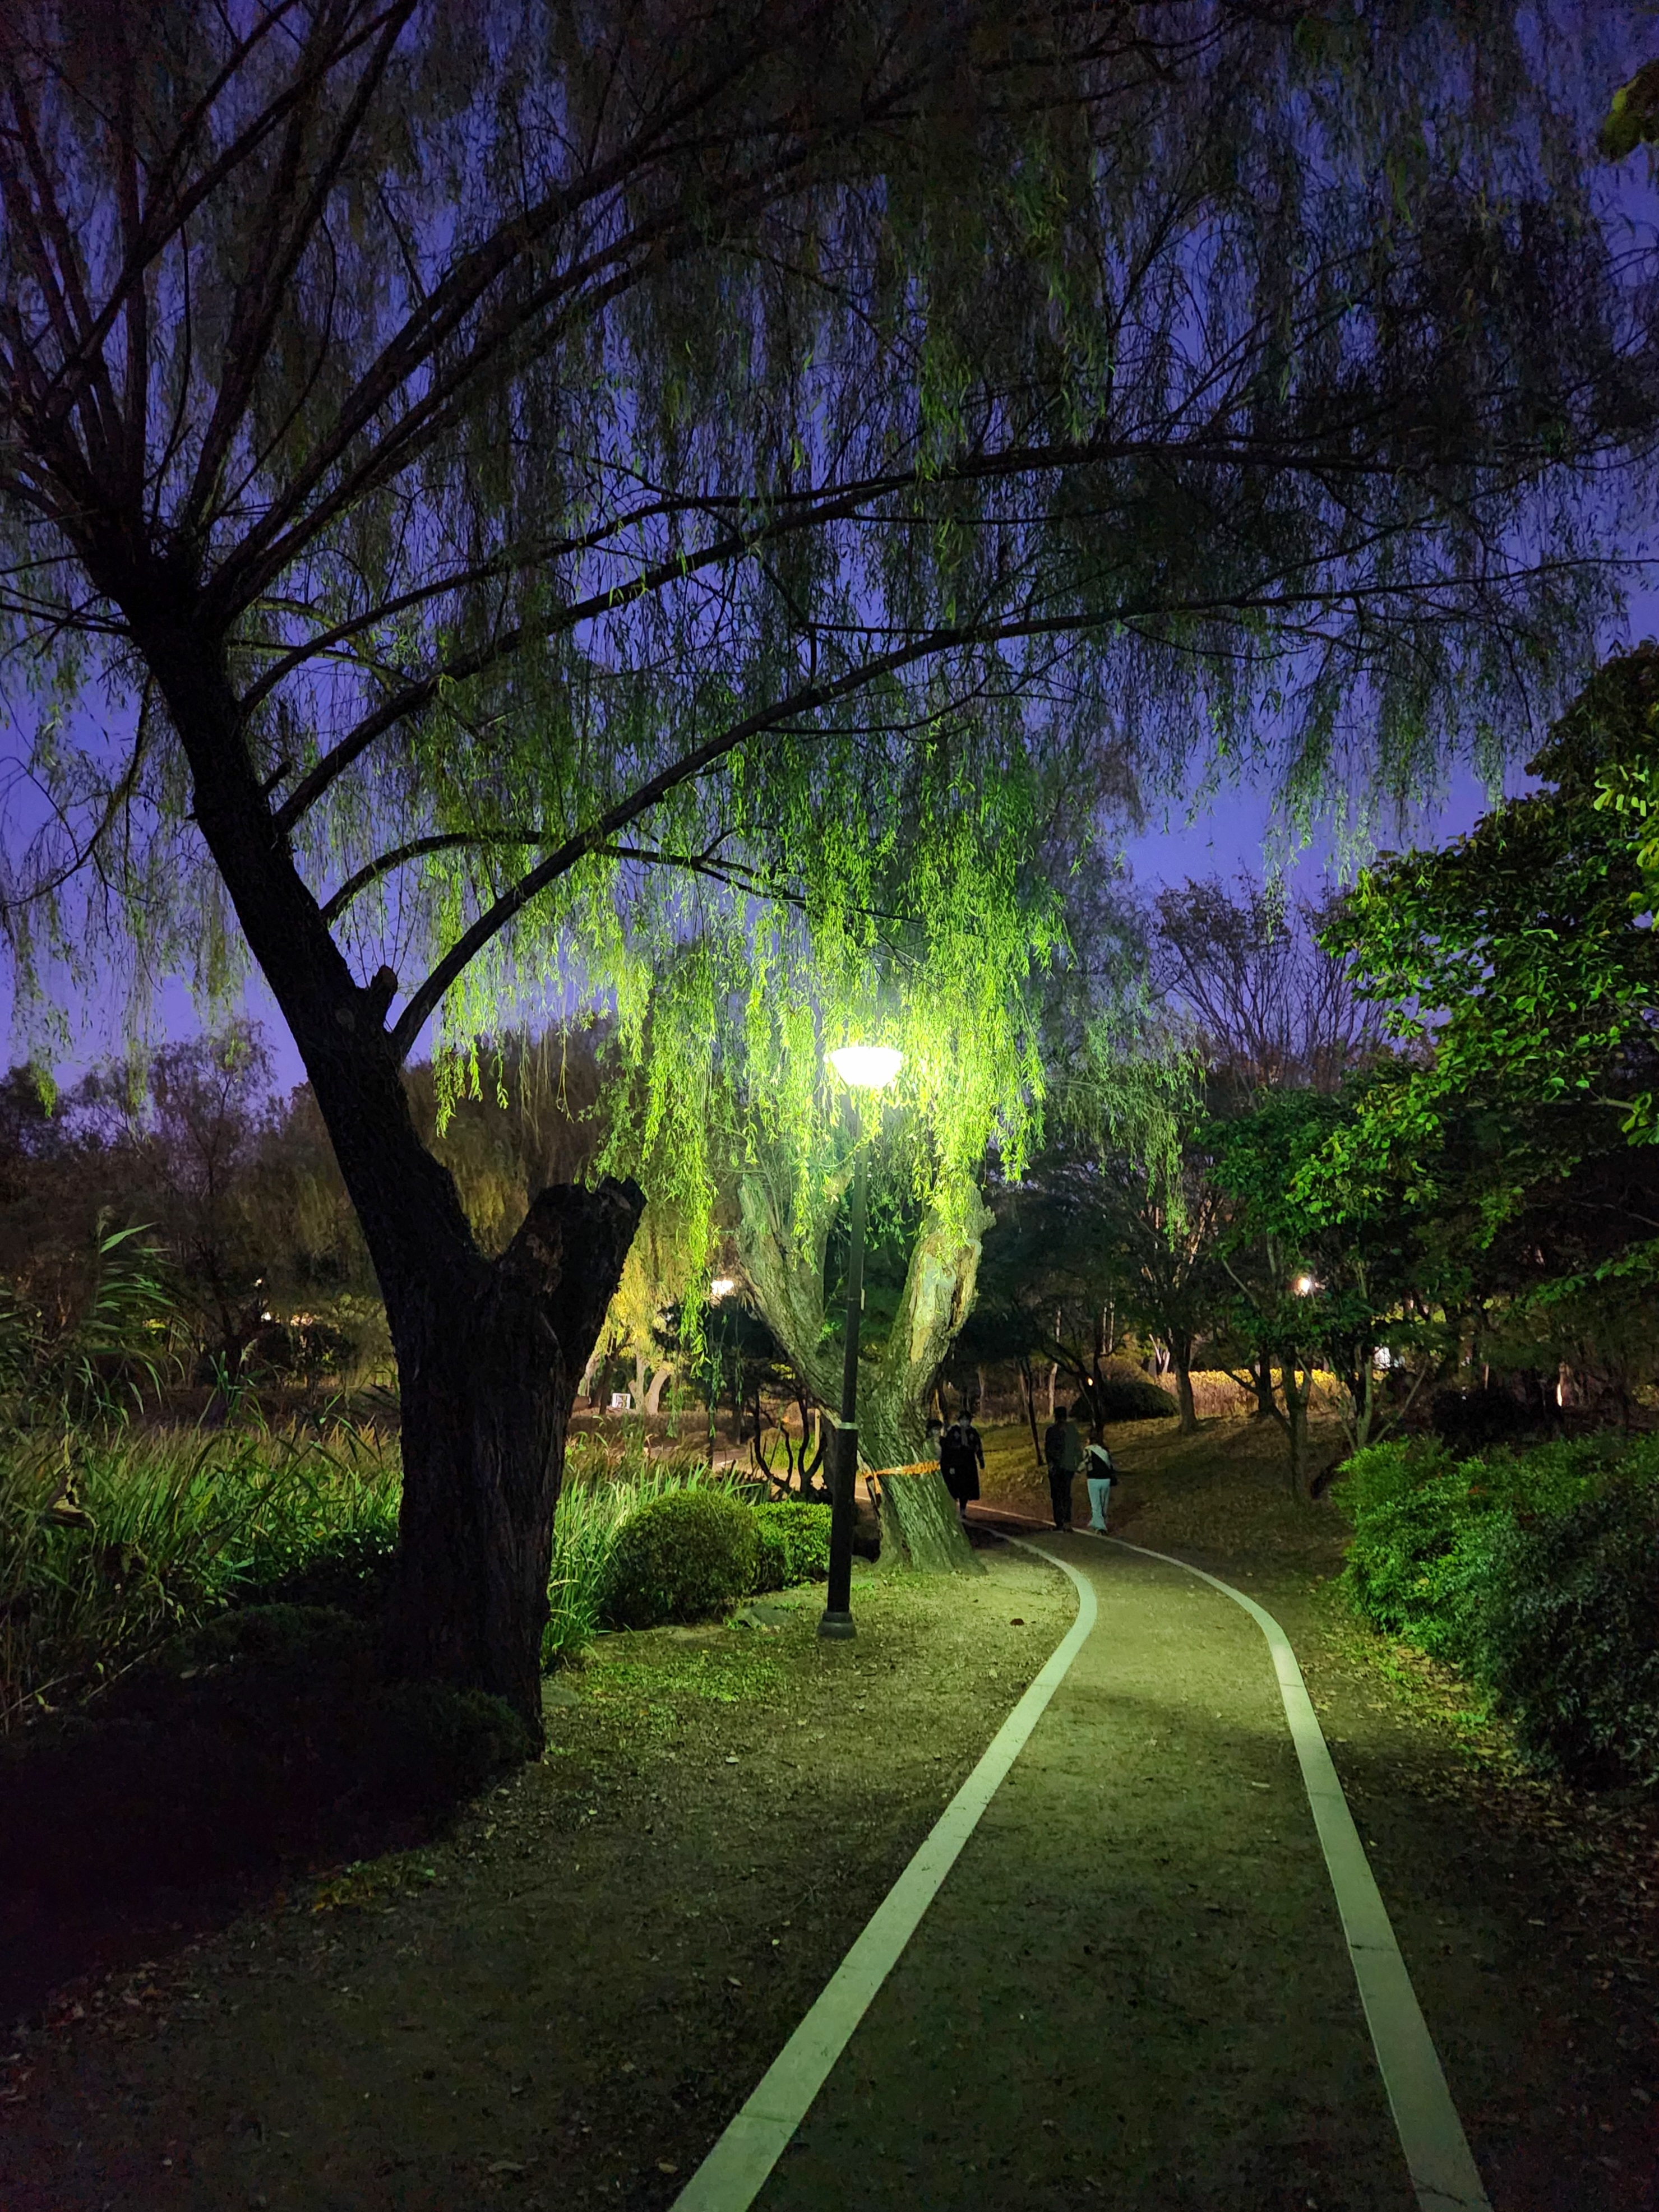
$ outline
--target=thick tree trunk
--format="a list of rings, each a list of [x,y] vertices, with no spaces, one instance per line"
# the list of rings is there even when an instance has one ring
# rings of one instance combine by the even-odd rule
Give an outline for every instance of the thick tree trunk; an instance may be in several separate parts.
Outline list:
[[[884,1346],[860,1363],[858,1416],[860,1458],[875,1470],[910,1464],[929,1455],[926,1407],[941,1365],[971,1306],[982,1236],[992,1218],[974,1191],[957,1206],[941,1200],[930,1209],[913,1248],[899,1306]],[[812,1181],[806,1220],[796,1219],[797,1185],[781,1166],[769,1173],[763,1163],[745,1176],[740,1187],[738,1258],[755,1304],[821,1404],[835,1406],[840,1397],[839,1350],[828,1338],[823,1297],[824,1255],[834,1212],[850,1179],[850,1166]],[[945,1528],[939,1540],[957,1568],[971,1571],[973,1557],[938,1475],[912,1480],[935,1487]],[[930,1537],[919,1564],[931,1564],[935,1546]]]
[[[210,849],[253,956],[271,988],[299,1049],[377,1273],[400,1371],[404,1481],[393,1651],[407,1671],[484,1688],[506,1697],[539,1735],[538,1656],[551,1524],[574,1392],[618,1278],[643,1200],[631,1185],[544,1192],[510,1248],[493,1262],[478,1249],[451,1175],[421,1144],[386,1020],[398,979],[384,968],[365,985],[356,980],[297,869],[252,764],[221,638],[122,577],[102,580],[131,616],[135,637],[158,684],[192,772],[195,819]]]
[[[507,1699],[540,1737],[540,1643],[546,1621],[552,1526],[577,1384],[619,1276],[643,1201],[635,1188],[608,1180],[595,1190],[558,1185],[538,1194],[514,1241],[462,1300],[440,1285],[402,1298],[396,1340],[402,1391],[404,1472],[400,1558],[392,1632],[393,1660],[404,1673],[484,1688]]]
[[[888,1472],[878,1476],[884,1556],[890,1545],[897,1559],[912,1570],[921,1572],[979,1573],[984,1569],[964,1539],[957,1509],[939,1474],[931,1470],[927,1473]]]

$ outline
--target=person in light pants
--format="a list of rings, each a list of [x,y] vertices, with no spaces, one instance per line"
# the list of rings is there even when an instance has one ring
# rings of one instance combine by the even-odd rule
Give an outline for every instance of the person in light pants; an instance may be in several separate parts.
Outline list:
[[[1090,1528],[1097,1533],[1106,1534],[1110,1492],[1115,1468],[1098,1426],[1092,1429],[1083,1468],[1090,1507]]]

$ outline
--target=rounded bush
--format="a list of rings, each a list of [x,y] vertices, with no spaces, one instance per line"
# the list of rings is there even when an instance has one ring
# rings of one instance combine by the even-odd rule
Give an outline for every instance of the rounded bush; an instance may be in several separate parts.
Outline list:
[[[829,1505],[798,1499],[763,1503],[753,1509],[759,1543],[759,1556],[754,1586],[757,1592],[778,1589],[828,1576],[830,1512]]]
[[[605,1577],[604,1616],[613,1626],[636,1629],[706,1618],[750,1593],[755,1587],[761,1544],[754,1510],[720,1490],[689,1488],[669,1492],[647,1503],[623,1525],[611,1550]]]
[[[536,1747],[523,1721],[502,1700],[482,1691],[431,1682],[404,1682],[388,1685],[367,1706],[366,1755],[359,1787],[393,1802],[408,1802],[422,1810],[442,1807],[477,1793],[498,1773],[535,1755]]]
[[[1106,1377],[1095,1394],[1103,1423],[1115,1423],[1176,1416],[1180,1410],[1172,1395],[1154,1382],[1136,1377],[1112,1374]]]
[[[266,1606],[279,1604],[331,1607],[368,1617],[382,1610],[390,1594],[397,1555],[396,1534],[391,1528],[368,1527],[344,1530],[323,1539],[301,1560],[264,1583],[252,1582],[236,1593],[239,1603]]]

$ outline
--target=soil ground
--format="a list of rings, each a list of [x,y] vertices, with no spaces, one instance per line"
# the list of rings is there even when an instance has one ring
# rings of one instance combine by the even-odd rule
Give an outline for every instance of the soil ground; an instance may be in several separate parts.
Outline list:
[[[860,1569],[855,1644],[820,1644],[816,1590],[758,1603],[741,1626],[604,1639],[590,1666],[550,1683],[550,1751],[428,1848],[304,1882],[128,1973],[68,1987],[13,2045],[0,2125],[0,2202],[11,2212],[277,2206],[300,2212],[459,2212],[459,2207],[665,2206],[771,2057],[1073,1615],[1071,1586],[1028,1553],[995,1550],[982,1577],[933,1582]],[[1073,1537],[1069,1548],[1102,1577],[1103,1625],[1036,1734],[762,2201],[777,2212],[835,2204],[1205,2206],[1401,2209],[1408,2203],[1260,1637],[1238,1609],[1184,1576]],[[1656,2207],[1654,1819],[1642,1806],[1577,1798],[1518,1775],[1443,1679],[1356,1632],[1329,1592],[1342,1534],[1334,1513],[1284,1496],[1275,1437],[1241,1421],[1179,1440],[1168,1422],[1118,1431],[1117,1532],[1201,1563],[1261,1599],[1296,1644],[1497,2212]],[[994,1431],[983,1516],[1048,1513],[1026,1434]]]

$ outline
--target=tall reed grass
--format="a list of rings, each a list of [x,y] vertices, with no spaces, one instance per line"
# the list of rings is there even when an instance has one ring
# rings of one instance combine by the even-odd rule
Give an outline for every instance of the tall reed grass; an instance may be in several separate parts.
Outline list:
[[[15,1727],[30,1711],[92,1688],[123,1672],[164,1636],[199,1624],[240,1595],[278,1584],[331,1550],[350,1549],[365,1559],[395,1545],[400,1470],[396,1443],[343,1426],[320,1435],[261,1431],[77,1432],[52,1445],[24,1434],[0,1442],[0,1733]]]
[[[401,1470],[397,1442],[343,1425],[322,1434],[265,1430],[76,1432],[52,1445],[25,1436],[0,1440],[0,1734],[14,1729],[29,1713],[94,1690],[135,1664],[164,1637],[196,1626],[229,1604],[282,1589],[331,1561],[342,1565],[347,1580],[395,1550]],[[550,1666],[575,1657],[599,1628],[605,1571],[617,1532],[642,1504],[670,1490],[728,1480],[690,1453],[652,1458],[639,1437],[617,1443],[581,1433],[572,1437],[555,1526],[544,1662]]]

